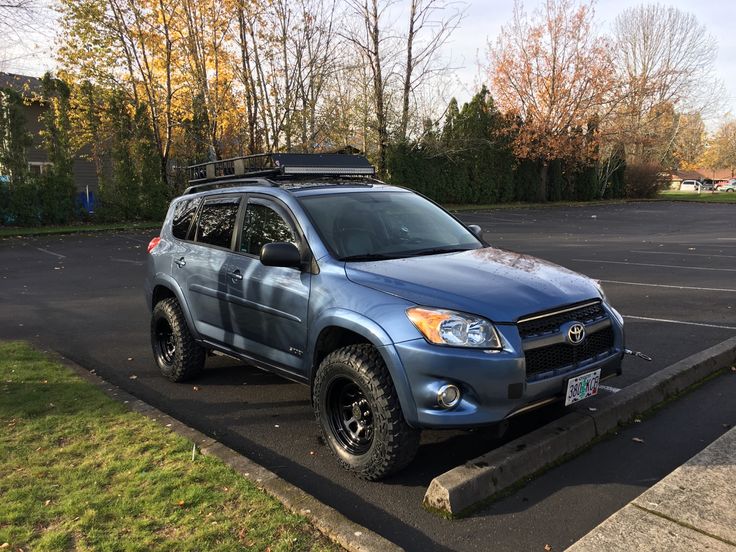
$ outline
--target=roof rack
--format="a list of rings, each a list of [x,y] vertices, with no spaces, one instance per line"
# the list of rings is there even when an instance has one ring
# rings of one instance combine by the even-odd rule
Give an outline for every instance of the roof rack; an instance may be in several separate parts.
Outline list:
[[[314,154],[292,153],[265,153],[203,163],[187,167],[188,181],[191,186],[244,177],[319,176],[375,176],[375,169],[364,156],[349,154]]]

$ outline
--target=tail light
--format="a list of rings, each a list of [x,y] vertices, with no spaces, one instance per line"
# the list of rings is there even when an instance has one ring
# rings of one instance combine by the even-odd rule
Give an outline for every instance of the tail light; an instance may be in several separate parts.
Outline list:
[[[149,243],[147,247],[147,251],[149,254],[157,247],[161,240],[160,236],[155,236]]]

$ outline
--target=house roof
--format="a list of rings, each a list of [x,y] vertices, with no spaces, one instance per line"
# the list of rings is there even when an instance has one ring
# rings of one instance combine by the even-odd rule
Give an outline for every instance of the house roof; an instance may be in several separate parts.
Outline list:
[[[40,78],[31,76],[0,72],[0,89],[12,89],[28,97],[41,94],[42,90],[42,82]]]
[[[715,169],[717,170],[702,168],[698,168],[693,170],[682,170],[673,172],[671,176],[671,180],[686,180],[690,179],[695,180],[709,179],[714,180],[728,180],[735,177],[731,169]]]

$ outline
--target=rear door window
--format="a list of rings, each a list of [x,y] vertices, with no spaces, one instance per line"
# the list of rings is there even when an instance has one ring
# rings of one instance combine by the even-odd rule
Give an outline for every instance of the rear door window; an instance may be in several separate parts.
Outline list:
[[[226,196],[206,199],[201,209],[197,224],[196,242],[230,249],[234,232],[241,196]]]

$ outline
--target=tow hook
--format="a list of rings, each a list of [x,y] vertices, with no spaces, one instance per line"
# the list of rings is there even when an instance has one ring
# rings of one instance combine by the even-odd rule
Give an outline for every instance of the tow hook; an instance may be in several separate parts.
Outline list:
[[[653,359],[650,357],[638,351],[633,351],[629,349],[624,349],[624,353],[628,355],[631,355],[642,359],[650,363]]]

